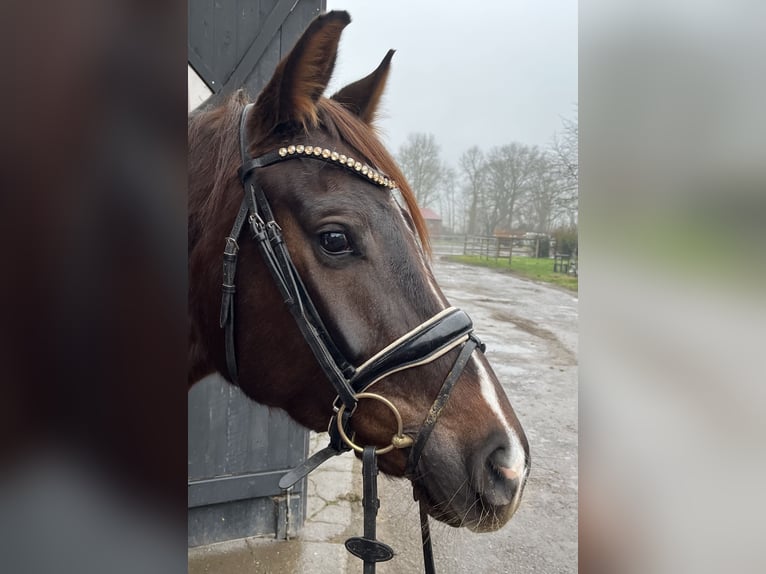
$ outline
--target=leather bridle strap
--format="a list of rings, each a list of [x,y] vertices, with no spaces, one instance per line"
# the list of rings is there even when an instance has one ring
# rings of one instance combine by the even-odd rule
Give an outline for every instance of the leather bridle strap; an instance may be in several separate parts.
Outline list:
[[[422,544],[424,563],[424,570],[426,574],[436,574],[435,566],[434,562],[428,512],[424,500],[419,500],[419,509]]]
[[[283,240],[281,229],[274,219],[269,203],[255,175],[256,169],[294,158],[274,151],[255,158],[249,158],[246,129],[251,103],[243,111],[240,123],[240,136],[242,163],[240,174],[245,196],[229,236],[224,254],[224,280],[220,323],[225,329],[226,360],[230,378],[237,382],[237,367],[234,328],[234,304],[236,260],[238,249],[237,241],[243,230],[245,220],[249,221],[253,235],[275,283],[318,363],[343,403],[351,410],[357,403],[348,381],[355,371],[335,345],[311,300],[291,259]]]
[[[241,234],[248,213],[247,204],[243,202],[230,233],[226,240],[223,258],[222,302],[219,322],[221,327],[225,329],[225,345],[227,369],[231,380],[237,383],[237,368],[235,352],[234,331],[234,295],[236,291],[235,279],[238,253],[239,249],[238,238]]]
[[[374,574],[376,563],[390,560],[394,555],[393,549],[388,545],[376,539],[376,519],[380,504],[377,493],[377,480],[378,470],[376,456],[376,447],[368,446],[363,449],[362,459],[363,491],[362,505],[364,510],[363,526],[364,530],[362,537],[352,537],[346,540],[345,544],[346,550],[364,561],[363,574]]]
[[[354,372],[353,368],[334,343],[311,299],[291,259],[284,242],[281,229],[277,223],[265,194],[255,175],[257,169],[291,158],[276,151],[251,159],[248,154],[247,119],[253,104],[248,104],[243,111],[240,122],[240,148],[242,164],[240,176],[245,192],[243,207],[246,203],[250,213],[250,221],[260,249],[275,282],[280,291],[304,338],[309,345],[321,368],[347,407],[352,407],[357,403],[347,382]]]
[[[464,345],[450,372],[444,382],[421,427],[409,454],[405,474],[414,484],[418,478],[416,474],[416,470],[426,444],[437,422],[440,417],[454,387],[472,354],[477,348],[484,352],[486,346],[473,333]],[[429,519],[425,501],[421,499],[419,503],[419,509],[424,565],[425,574],[435,574],[435,569],[429,523]]]
[[[469,359],[476,348],[484,351],[484,346],[476,336],[471,334],[461,350],[460,354],[453,365],[421,426],[409,455],[405,473],[413,482],[417,480],[416,469],[426,444],[434,428],[444,409],[456,382],[460,377]]]

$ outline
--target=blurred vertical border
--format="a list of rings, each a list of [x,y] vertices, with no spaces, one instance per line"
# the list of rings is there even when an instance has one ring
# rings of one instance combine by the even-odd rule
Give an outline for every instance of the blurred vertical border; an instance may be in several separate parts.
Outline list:
[[[0,354],[3,369],[0,402],[0,553],[4,572],[183,572],[186,567],[186,168],[186,3],[127,0],[75,0],[71,2],[11,2],[2,5],[2,150],[0,154],[0,263],[2,267]]]
[[[766,59],[766,3],[751,1],[664,1],[624,2],[580,0],[579,106],[580,118],[580,392],[580,572],[737,573],[766,572],[763,496],[766,377],[763,360],[766,349],[766,224]]]

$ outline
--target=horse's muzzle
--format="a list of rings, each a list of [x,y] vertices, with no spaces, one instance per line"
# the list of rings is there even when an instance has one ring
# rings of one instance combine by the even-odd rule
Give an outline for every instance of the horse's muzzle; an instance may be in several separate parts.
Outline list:
[[[438,448],[445,445],[437,437],[427,455],[427,462],[432,468],[434,459],[441,460],[430,472],[424,472],[416,485],[419,496],[424,498],[434,518],[454,527],[465,527],[476,532],[487,532],[499,529],[509,521],[519,506],[529,469],[526,452],[518,453],[519,444],[512,444],[506,433],[497,432],[467,451],[463,456],[447,455]]]

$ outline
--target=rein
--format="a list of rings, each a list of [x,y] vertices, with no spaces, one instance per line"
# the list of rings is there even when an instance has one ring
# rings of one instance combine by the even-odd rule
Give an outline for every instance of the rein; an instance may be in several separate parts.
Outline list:
[[[242,162],[239,174],[244,190],[244,198],[226,242],[223,257],[223,277],[220,325],[224,330],[226,364],[230,380],[236,383],[238,379],[234,323],[235,279],[240,237],[247,224],[269,271],[283,299],[322,370],[337,393],[328,430],[330,437],[329,445],[283,476],[279,483],[280,488],[288,489],[330,457],[352,450],[362,453],[364,492],[364,536],[351,538],[346,543],[347,550],[364,561],[364,574],[375,573],[375,563],[393,558],[393,549],[375,539],[375,519],[379,505],[377,497],[377,457],[394,449],[410,448],[405,474],[413,483],[417,481],[416,470],[426,444],[456,383],[472,354],[477,348],[483,352],[485,347],[474,334],[472,321],[462,310],[451,307],[440,312],[407,333],[356,367],[343,356],[323,322],[289,254],[279,227],[256,174],[259,168],[298,158],[309,158],[341,166],[351,173],[384,188],[394,189],[397,185],[385,175],[355,159],[328,149],[307,145],[291,145],[255,158],[249,157],[246,133],[247,118],[253,104],[249,104],[243,110],[240,122],[240,147]],[[460,352],[415,438],[404,434],[401,417],[395,405],[383,396],[367,391],[377,382],[398,371],[427,364],[461,346]],[[360,399],[376,400],[388,407],[397,419],[397,429],[389,445],[382,447],[356,445],[350,421]],[[425,569],[427,574],[435,574],[426,507],[421,499],[420,513]]]

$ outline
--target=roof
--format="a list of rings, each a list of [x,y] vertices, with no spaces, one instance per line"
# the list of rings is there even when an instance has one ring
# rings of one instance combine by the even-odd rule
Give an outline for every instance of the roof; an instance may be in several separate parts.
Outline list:
[[[428,208],[420,207],[421,213],[425,220],[433,220],[440,221],[442,220],[441,216],[434,211]]]

